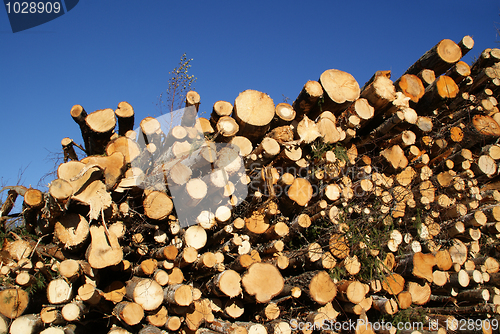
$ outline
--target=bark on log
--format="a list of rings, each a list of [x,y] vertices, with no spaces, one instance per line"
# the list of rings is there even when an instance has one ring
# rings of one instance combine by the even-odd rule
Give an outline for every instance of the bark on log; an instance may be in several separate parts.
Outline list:
[[[461,48],[454,42],[448,39],[443,39],[430,50],[426,52],[423,56],[406,71],[405,74],[418,74],[421,70],[426,69],[433,70],[436,76],[439,76],[444,73],[455,63],[459,61],[462,56]]]
[[[324,100],[321,108],[316,108],[309,116],[312,120],[323,111],[329,111],[337,116],[343,111],[360,96],[360,90],[359,85],[352,75],[346,72],[334,69],[330,69],[323,72],[318,80],[322,87],[324,92],[323,96]]]
[[[249,139],[254,143],[258,142],[268,130],[275,113],[275,106],[273,101],[267,94],[253,90],[246,90],[238,95],[234,104],[234,117],[239,126],[239,130],[238,135],[247,137]]]

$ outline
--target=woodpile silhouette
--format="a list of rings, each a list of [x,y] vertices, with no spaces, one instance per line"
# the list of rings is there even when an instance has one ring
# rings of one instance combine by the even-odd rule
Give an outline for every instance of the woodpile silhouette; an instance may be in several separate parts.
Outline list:
[[[120,101],[116,110],[104,109],[88,113],[78,104],[69,112],[82,131],[83,145],[65,137],[61,143],[65,158],[47,192],[16,186],[3,188],[8,193],[0,211],[2,226],[0,332],[19,333],[201,333],[376,333],[416,332],[398,324],[422,323],[421,333],[442,333],[466,329],[467,333],[496,333],[500,311],[500,143],[500,113],[496,102],[500,92],[500,48],[487,49],[470,65],[460,59],[471,50],[475,41],[467,35],[459,43],[444,39],[423,55],[398,80],[392,81],[390,71],[378,71],[362,88],[351,74],[337,69],[325,70],[316,81],[307,81],[293,103],[275,103],[267,94],[252,89],[240,93],[233,102],[217,101],[209,118],[198,117],[200,95],[189,91],[181,120],[166,130],[157,118],[145,117],[134,131],[134,107]],[[23,196],[23,227],[7,229],[16,197]],[[380,321],[393,325],[380,328]]]

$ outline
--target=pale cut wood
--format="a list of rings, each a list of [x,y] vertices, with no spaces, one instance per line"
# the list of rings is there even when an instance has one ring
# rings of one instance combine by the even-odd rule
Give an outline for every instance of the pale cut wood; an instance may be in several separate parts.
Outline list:
[[[168,285],[164,290],[164,299],[167,303],[180,306],[189,306],[193,301],[193,288],[188,285],[180,284]]]
[[[90,227],[91,243],[86,253],[86,258],[88,262],[92,267],[92,268],[99,269],[119,264],[123,258],[123,251],[116,236],[105,228],[105,226],[94,226],[96,225]]]
[[[70,284],[65,280],[60,278],[50,281],[46,289],[47,299],[51,304],[63,304],[69,302],[72,297],[72,288]]]
[[[426,88],[434,82],[436,77],[434,71],[430,69],[423,69],[419,73],[415,74],[420,78],[422,83]]]
[[[173,203],[169,196],[165,193],[160,191],[153,191],[147,194],[143,202],[144,212],[148,217],[154,220],[165,220],[172,211],[173,207]]]
[[[431,85],[426,88],[426,92],[415,107],[415,109],[419,114],[428,115],[432,113],[436,109],[442,106],[446,101],[446,100],[455,98],[459,92],[459,89],[456,83],[449,77],[445,75],[442,75],[435,80]]]
[[[296,112],[290,104],[286,103],[280,103],[276,105],[275,112],[276,118],[272,125],[272,126],[276,127],[277,126],[288,124],[294,120],[296,116]]]
[[[254,90],[246,90],[238,95],[235,101],[233,110],[234,112],[234,117],[239,126],[239,130],[238,135],[246,137],[254,143],[258,142],[268,130],[275,113],[275,106],[273,101],[267,94]]]
[[[13,320],[10,326],[9,333],[12,334],[26,333],[27,334],[35,334],[40,333],[43,327],[43,323],[40,318],[40,314],[27,314],[19,317]]]
[[[110,141],[106,147],[105,151],[108,156],[111,156],[113,153],[118,152],[122,153],[124,157],[126,163],[132,163],[136,158],[140,156],[140,148],[135,140],[124,136],[121,136],[117,138]]]
[[[229,102],[220,100],[214,103],[210,119],[210,123],[211,123],[213,127],[215,127],[220,117],[225,116],[230,116],[233,110],[233,105]]]
[[[69,213],[60,217],[54,224],[54,236],[57,241],[64,249],[71,250],[77,250],[86,245],[86,241],[90,238],[90,229],[88,221],[82,216],[78,214],[73,213]]]
[[[352,75],[343,71],[335,69],[331,69],[323,72],[318,80],[322,87],[324,92],[324,103],[322,107],[322,111],[329,111],[336,115],[338,115],[360,96],[360,90],[359,85]],[[312,114],[310,117],[314,119],[315,118]]]
[[[119,178],[123,175],[126,167],[126,163],[124,155],[120,152],[114,152],[110,155],[106,156],[90,156],[79,160],[86,165],[82,171],[83,171],[95,166],[99,168],[103,172],[106,188],[108,191],[114,188],[117,183]]]
[[[283,290],[284,284],[284,280],[279,271],[275,266],[267,263],[254,263],[249,267],[247,271],[242,277],[242,286],[249,295],[254,296],[258,303],[266,303],[279,294]],[[267,284],[261,284],[262,280],[266,280]]]
[[[238,124],[235,119],[229,116],[221,116],[217,122],[216,127],[217,132],[223,137],[218,138],[219,141],[228,141],[239,132],[239,128]]]
[[[317,138],[321,136],[321,134],[315,122],[305,115],[302,120],[298,123],[296,130],[299,137],[301,141],[307,144],[312,142]]]
[[[354,304],[357,304],[364,300],[367,292],[364,284],[358,281],[350,281],[346,280],[338,283],[337,286],[337,298],[343,301],[348,301]]]

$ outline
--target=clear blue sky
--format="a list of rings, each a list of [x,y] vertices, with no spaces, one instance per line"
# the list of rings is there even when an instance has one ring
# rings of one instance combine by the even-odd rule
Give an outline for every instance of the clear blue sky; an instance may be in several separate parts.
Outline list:
[[[317,80],[324,70],[335,68],[351,73],[361,86],[378,70],[391,70],[394,81],[423,54],[442,39],[447,38],[458,42],[464,35],[471,35],[475,42],[474,49],[462,59],[468,63],[485,48],[500,47],[495,29],[500,26],[500,1],[485,0],[455,1],[302,1],[159,1],[82,0],[75,8],[63,16],[40,26],[13,34],[4,7],[0,8],[0,176],[3,185],[16,185],[20,171],[25,170],[20,183],[45,190],[50,178],[39,184],[41,176],[55,169],[50,153],[61,152],[60,140],[65,137],[73,138],[77,143],[82,143],[78,125],[73,121],[69,113],[73,104],[80,104],[89,112],[105,108],[116,108],[119,102],[127,101],[135,108],[137,125],[143,117],[160,115],[156,105],[158,97],[168,86],[168,72],[176,67],[183,52],[193,59],[190,72],[198,78],[195,87],[202,97],[200,111],[210,112],[214,101],[225,100],[233,103],[238,94],[245,89],[254,89],[268,93],[276,103],[283,102],[283,96],[294,100],[307,80]]]

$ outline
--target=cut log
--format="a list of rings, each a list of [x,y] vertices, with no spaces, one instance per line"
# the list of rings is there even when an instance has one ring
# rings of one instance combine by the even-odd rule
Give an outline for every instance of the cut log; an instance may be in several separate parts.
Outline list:
[[[119,178],[123,175],[126,167],[126,163],[124,155],[120,152],[114,152],[110,155],[106,156],[91,156],[81,159],[82,163],[86,164],[83,170],[85,170],[95,166],[99,168],[103,171],[106,187],[108,191],[114,188],[117,183]]]
[[[377,76],[370,84],[364,87],[362,91],[360,96],[368,101],[375,111],[375,116],[379,113],[390,103],[395,100],[396,96],[396,91],[393,83],[390,79],[385,76]]]
[[[58,218],[54,225],[54,237],[64,250],[74,251],[81,250],[85,246],[86,246],[90,236],[90,229],[88,221],[81,215],[73,213],[69,213]]]
[[[304,116],[302,120],[298,123],[296,130],[299,137],[302,142],[308,144],[312,142],[317,138],[320,137],[321,134],[315,122],[310,119],[306,116]]]
[[[411,74],[405,74],[393,84],[397,87],[398,91],[399,90],[405,94],[405,96],[409,97],[412,102],[417,103],[424,94],[425,90],[424,86],[418,76]]]
[[[87,262],[93,267],[91,268],[100,269],[119,264],[123,258],[123,251],[116,236],[111,232],[107,231],[105,226],[90,226],[91,243],[86,253]]]
[[[275,106],[273,101],[267,94],[253,90],[246,90],[238,95],[234,104],[234,117],[239,126],[239,130],[238,135],[247,137],[249,139],[254,143],[258,142],[268,130],[275,113]]]
[[[21,289],[17,288],[8,288],[0,291],[0,300],[2,300],[2,303],[0,303],[0,314],[10,319],[15,319],[22,315],[28,306],[29,302],[29,296],[27,292]]]
[[[421,70],[426,69],[433,70],[436,76],[439,76],[447,71],[452,65],[460,60],[462,56],[461,48],[454,42],[448,39],[443,39],[430,50],[426,52],[423,56],[406,71],[405,74],[418,74]]]
[[[27,314],[22,316],[21,316],[12,321],[9,331],[10,334],[26,333],[27,334],[35,334],[39,333],[43,328],[43,323],[40,318],[40,314]]]
[[[430,300],[431,292],[430,284],[426,283],[423,286],[417,283],[413,282],[408,282],[408,292],[410,292],[412,299],[413,304],[420,305],[424,305]]]
[[[237,123],[235,119],[229,116],[223,116],[218,119],[216,126],[216,129],[218,133],[221,137],[217,137],[217,141],[221,141],[225,142],[229,141],[238,133],[239,129],[238,123]]]
[[[116,305],[113,310],[113,315],[115,315],[118,319],[122,321],[126,324],[130,326],[135,326],[133,325],[139,324],[144,317],[144,311],[139,304],[132,302],[124,301],[117,304]]]
[[[89,147],[86,147],[87,155],[97,155],[104,154],[106,145],[109,143],[111,136],[116,124],[115,112],[111,109],[107,108],[109,109],[104,109],[95,111],[89,114],[85,117],[85,121],[89,130]]]
[[[110,156],[115,152],[119,152],[123,154],[126,164],[131,163],[139,156],[141,152],[139,147],[135,140],[133,140],[124,136],[121,136],[117,138],[110,141],[105,150],[107,155]]]
[[[89,138],[90,130],[85,120],[87,116],[87,114],[83,107],[80,105],[74,105],[71,109],[70,113],[74,121],[79,125],[84,143],[85,152],[89,155]]]
[[[316,81],[307,81],[302,90],[296,99],[293,104],[293,108],[296,112],[296,118],[299,122],[305,114],[306,115],[315,107],[317,102],[319,98],[323,93],[323,89],[320,83]]]
[[[337,287],[330,277],[326,271],[310,271],[298,276],[287,278],[287,285],[298,286],[315,302],[321,305],[324,305],[330,302],[336,297],[337,293]]]
[[[308,116],[314,120],[316,114],[318,114],[323,111],[329,111],[337,116],[343,111],[360,96],[360,90],[359,85],[353,76],[346,72],[334,69],[330,69],[323,72],[320,77],[319,82],[324,90],[324,103],[318,111],[314,110],[312,114]]]
[[[170,285],[164,289],[164,301],[168,303],[173,305],[184,306],[190,306],[193,301],[193,289],[189,285],[179,284]]]
[[[415,109],[419,114],[424,115],[430,115],[435,110],[441,107],[447,100],[455,98],[459,92],[459,89],[456,83],[449,76],[442,75],[429,86],[426,88],[426,92],[415,107]]]
[[[399,261],[397,268],[398,272],[408,275],[409,273],[415,277],[421,278],[426,280],[431,283],[433,279],[433,271],[432,269],[436,263],[434,255],[430,254],[426,254],[419,252],[408,256],[402,260]]]
[[[118,104],[116,111],[115,109],[115,114],[118,120],[118,134],[123,137],[128,131],[133,130],[134,124],[134,111],[132,107],[128,102],[123,101]]]
[[[154,220],[164,220],[169,216],[173,209],[173,203],[169,196],[165,193],[160,191],[152,191],[146,196],[143,202],[144,212],[146,216]]]
[[[213,127],[215,127],[219,119],[224,116],[230,116],[233,110],[233,105],[229,102],[220,100],[214,103],[210,119],[210,122]]]
[[[385,277],[382,281],[382,286],[383,290],[392,295],[398,295],[404,288],[405,282],[404,278],[401,275],[394,273],[391,274],[386,276]]]
[[[249,267],[247,271],[242,277],[242,286],[249,295],[254,296],[258,303],[268,303],[271,299],[279,294],[283,290],[284,284],[284,280],[279,271],[275,266],[267,263],[254,263]],[[262,283],[266,281],[266,285]]]
[[[134,277],[131,280],[127,281],[126,288],[126,294],[128,298],[136,303],[141,306],[143,310],[147,311],[151,311],[156,309],[162,304],[163,300],[163,289],[155,280],[146,278]]]
[[[50,281],[46,289],[47,299],[51,304],[62,304],[66,303],[70,301],[73,295],[72,288],[70,284],[65,280],[61,278]]]
[[[338,283],[337,286],[337,298],[343,301],[348,301],[354,304],[357,304],[364,300],[367,292],[366,285],[358,281],[350,281],[346,280]]]

